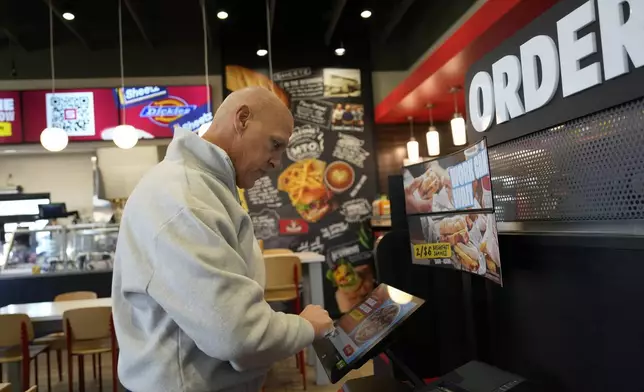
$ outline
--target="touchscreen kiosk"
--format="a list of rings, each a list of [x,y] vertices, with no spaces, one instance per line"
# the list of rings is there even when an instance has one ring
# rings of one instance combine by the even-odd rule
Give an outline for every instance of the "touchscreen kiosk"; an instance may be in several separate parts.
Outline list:
[[[314,343],[313,346],[331,382],[336,383],[351,370],[358,368],[371,358],[379,354],[384,349],[380,345],[394,330],[422,305],[426,301],[385,284],[381,284],[371,293],[367,299],[336,321],[334,331],[326,337]]]

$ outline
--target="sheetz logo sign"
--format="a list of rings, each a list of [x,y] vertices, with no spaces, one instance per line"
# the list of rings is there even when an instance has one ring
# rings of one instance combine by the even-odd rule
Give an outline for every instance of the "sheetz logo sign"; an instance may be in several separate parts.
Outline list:
[[[196,109],[198,105],[189,105],[184,99],[174,96],[170,96],[166,98],[157,100],[144,107],[138,115],[143,118],[147,118],[154,123],[161,126],[169,126],[169,124],[190,113]]]
[[[474,129],[480,133],[490,129],[494,122],[501,124],[543,107],[556,96],[561,82],[562,99],[568,97],[630,72],[629,59],[635,69],[644,66],[644,0],[590,0],[558,20],[556,24],[556,39],[546,35],[537,35],[520,45],[520,55],[507,55],[492,64],[491,74],[486,70],[477,72],[470,82],[468,99],[469,117]],[[598,42],[602,49],[600,61],[591,62],[586,58],[598,52]],[[598,23],[598,34],[584,29]]]

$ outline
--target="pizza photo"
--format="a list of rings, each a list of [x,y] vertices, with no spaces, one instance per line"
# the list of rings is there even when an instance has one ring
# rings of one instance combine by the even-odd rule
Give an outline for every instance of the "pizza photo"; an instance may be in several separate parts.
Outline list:
[[[394,322],[400,311],[400,305],[392,303],[377,309],[362,322],[356,329],[354,333],[354,340],[356,344],[361,345],[376,337],[389,328]]]

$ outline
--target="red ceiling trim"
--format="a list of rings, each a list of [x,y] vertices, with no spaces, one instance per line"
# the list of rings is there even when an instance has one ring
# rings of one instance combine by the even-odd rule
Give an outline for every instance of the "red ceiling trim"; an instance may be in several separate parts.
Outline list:
[[[558,1],[559,0],[488,0],[441,45],[376,107],[375,114],[376,123],[382,123],[399,122],[402,117],[400,103],[433,75],[443,68],[449,61],[464,51],[472,50],[472,44],[481,45],[487,50],[491,50]],[[467,68],[458,70],[460,79],[464,80]],[[406,115],[414,115],[418,108],[411,108]],[[468,67],[475,61],[470,61],[462,66]],[[477,60],[485,53],[478,53]],[[480,42],[484,37],[486,42]],[[445,91],[446,96],[449,91]]]

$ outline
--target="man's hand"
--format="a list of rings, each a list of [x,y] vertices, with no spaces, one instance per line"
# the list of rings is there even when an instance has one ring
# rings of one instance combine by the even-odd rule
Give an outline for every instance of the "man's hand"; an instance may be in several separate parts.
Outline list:
[[[322,338],[332,329],[333,325],[333,321],[329,316],[328,312],[318,305],[309,305],[301,312],[300,316],[309,322],[313,326],[315,333],[316,339]]]

